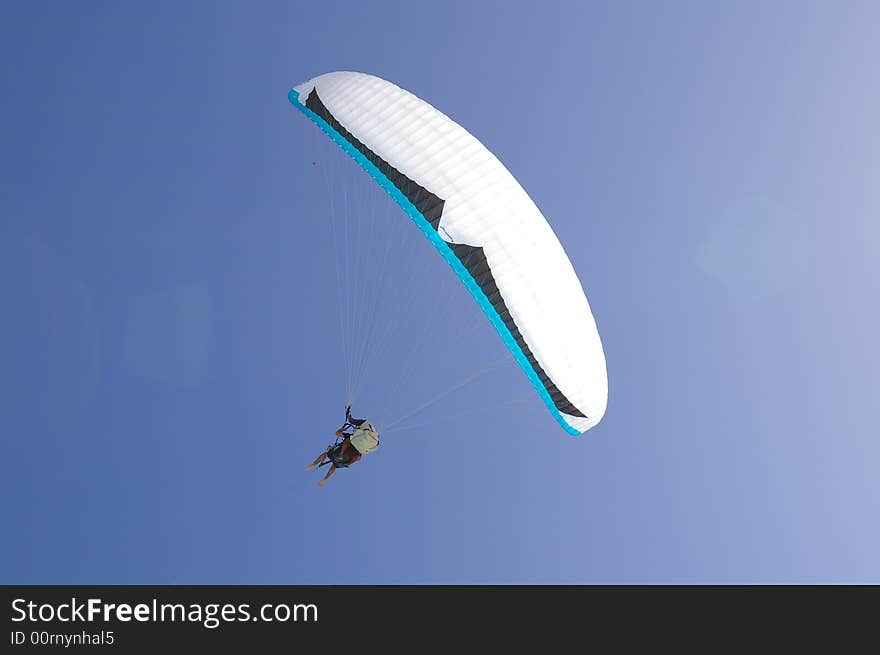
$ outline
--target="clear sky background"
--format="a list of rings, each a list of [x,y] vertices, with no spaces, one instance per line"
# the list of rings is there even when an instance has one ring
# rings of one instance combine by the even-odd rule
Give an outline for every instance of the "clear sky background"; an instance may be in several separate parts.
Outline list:
[[[875,2],[416,3],[192,3],[6,2],[0,12],[0,226],[0,440],[0,583],[624,583],[880,582],[880,442],[878,438],[880,225],[880,9]],[[424,98],[468,128],[505,163],[545,213],[578,271],[596,316],[609,364],[609,407],[603,423],[579,439],[565,435],[535,395],[523,402],[530,386],[516,367],[503,368],[437,404],[439,411],[464,417],[385,435],[380,450],[319,489],[302,468],[327,444],[343,410],[334,275],[320,212],[326,197],[312,166],[316,130],[285,99],[291,85],[331,70],[359,70],[386,78]],[[420,290],[411,301],[382,303],[393,325],[430,325],[401,331],[369,376],[371,390],[388,390],[404,360],[416,370],[406,392],[430,395],[505,353],[497,336],[480,324],[451,339],[430,331],[475,314],[473,304],[435,254],[416,274],[406,256],[392,261],[391,276]],[[406,217],[378,193],[379,210],[408,230]],[[354,412],[370,414],[367,397]]]

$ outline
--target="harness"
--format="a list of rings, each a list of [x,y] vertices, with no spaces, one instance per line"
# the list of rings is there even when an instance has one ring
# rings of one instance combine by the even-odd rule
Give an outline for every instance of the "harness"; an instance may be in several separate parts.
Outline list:
[[[328,446],[327,453],[327,459],[318,466],[321,467],[331,463],[337,468],[346,468],[351,465],[351,461],[357,451],[351,444],[344,454],[341,453],[341,446],[345,439],[351,436],[351,433],[345,431],[356,427],[347,419],[338,430],[345,436],[337,436],[335,443]]]

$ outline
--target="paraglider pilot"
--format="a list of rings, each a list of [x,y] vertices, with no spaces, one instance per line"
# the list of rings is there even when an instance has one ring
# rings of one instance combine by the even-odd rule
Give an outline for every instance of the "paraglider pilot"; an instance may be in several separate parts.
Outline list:
[[[378,431],[367,419],[356,419],[351,416],[350,405],[346,407],[346,420],[342,427],[336,431],[337,440],[336,444],[331,445],[309,465],[304,468],[309,471],[329,463],[330,467],[325,476],[318,482],[318,486],[323,486],[338,468],[346,468],[360,460],[362,456],[373,451],[378,447],[379,441]]]

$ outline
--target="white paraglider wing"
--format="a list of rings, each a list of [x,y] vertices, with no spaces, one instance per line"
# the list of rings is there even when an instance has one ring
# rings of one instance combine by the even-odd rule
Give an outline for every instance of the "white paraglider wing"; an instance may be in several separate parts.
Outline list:
[[[336,72],[318,76],[292,89],[288,99],[353,157],[404,209],[458,275],[479,304],[557,421],[571,434],[583,433],[600,422],[607,405],[606,359],[591,310],[573,266],[544,216],[504,165],[470,133],[428,103],[382,79],[362,73]]]

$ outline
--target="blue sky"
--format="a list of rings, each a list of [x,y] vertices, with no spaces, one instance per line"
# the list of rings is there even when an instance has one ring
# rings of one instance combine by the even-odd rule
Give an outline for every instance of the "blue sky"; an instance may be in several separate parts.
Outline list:
[[[880,384],[877,295],[880,245],[879,8],[870,2],[604,3],[94,3],[6,3],[0,13],[4,100],[0,107],[0,259],[4,321],[0,322],[2,450],[2,583],[455,583],[880,582],[880,448],[874,416]],[[321,212],[328,191],[315,181],[316,130],[286,102],[290,86],[331,70],[358,70],[385,77],[427,100],[469,129],[506,164],[547,216],[585,285],[605,345],[610,383],[608,412],[599,427],[574,440],[559,429],[517,368],[502,366],[434,407],[451,420],[385,435],[380,450],[320,489],[302,469],[328,442],[344,405],[334,299],[336,281]],[[396,331],[389,350],[371,370],[359,413],[433,394],[503,356],[503,348],[438,258],[410,238],[389,272],[420,292],[381,306]],[[409,220],[377,192],[373,201],[389,226]],[[441,331],[460,316],[463,328],[450,339]],[[360,185],[354,165],[339,174]]]

